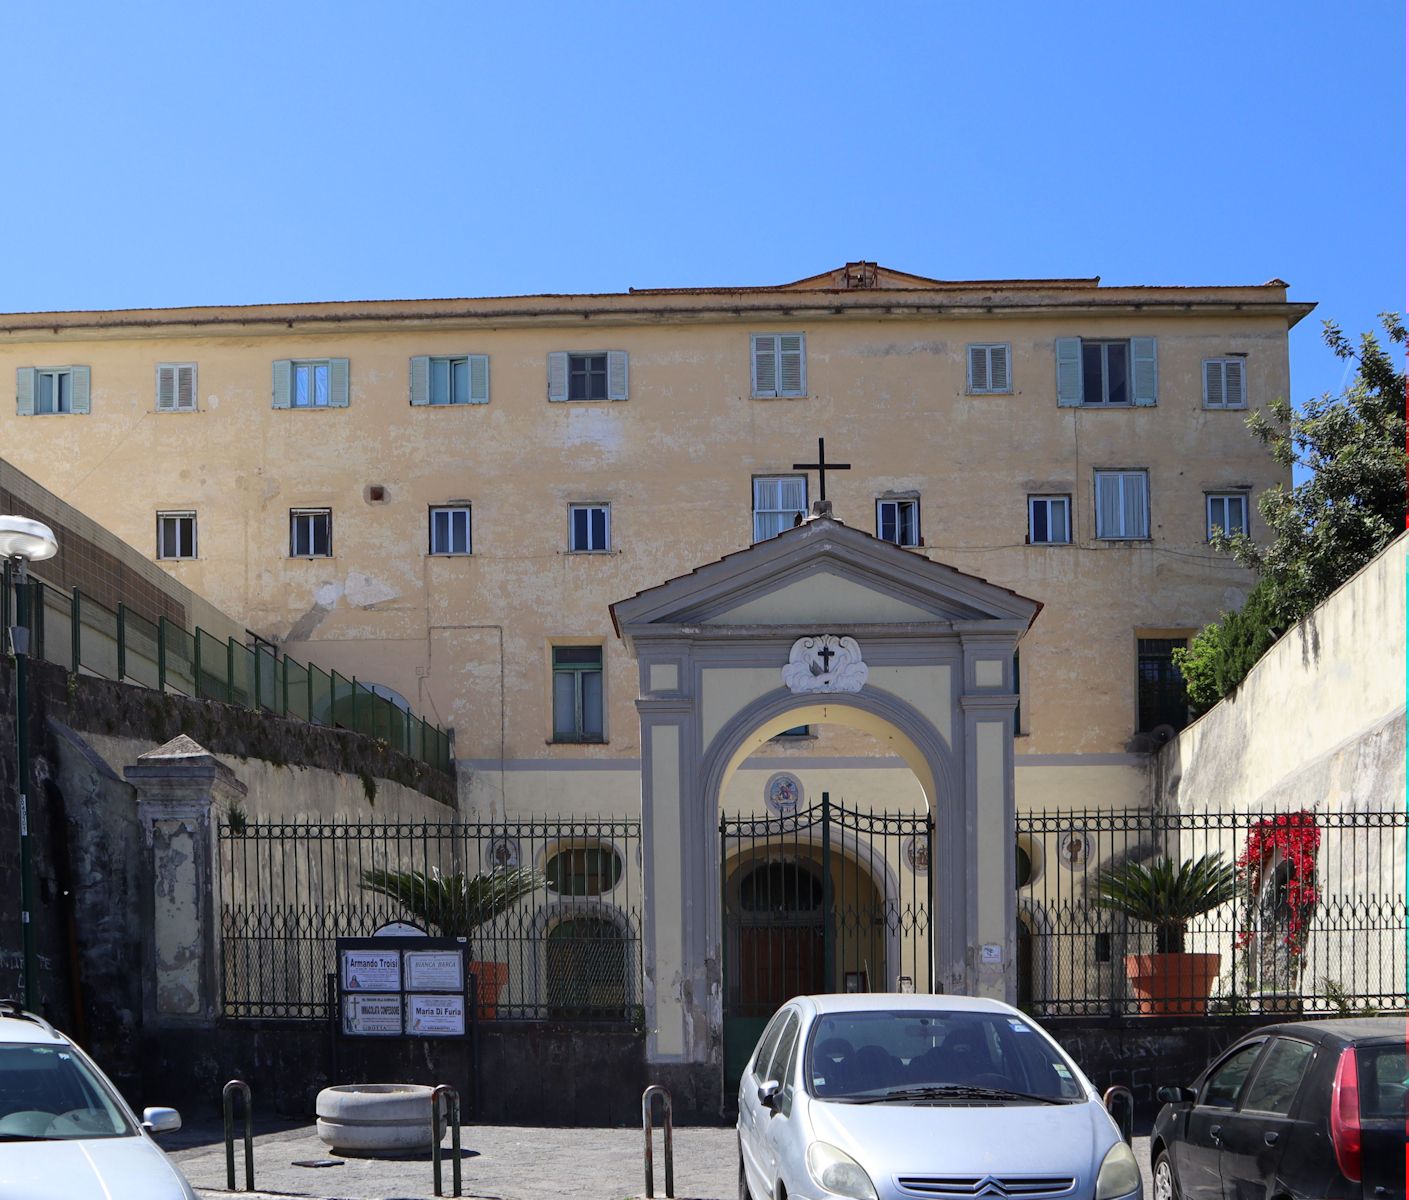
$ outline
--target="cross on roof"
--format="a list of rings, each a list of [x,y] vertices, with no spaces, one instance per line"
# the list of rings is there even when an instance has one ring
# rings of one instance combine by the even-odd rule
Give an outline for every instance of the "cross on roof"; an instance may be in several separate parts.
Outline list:
[[[814,463],[793,463],[793,470],[810,470],[815,469],[819,471],[820,494],[819,499],[823,501],[827,500],[826,485],[826,470],[851,470],[851,463],[828,463],[825,458],[824,438],[819,436],[818,441],[818,460]]]

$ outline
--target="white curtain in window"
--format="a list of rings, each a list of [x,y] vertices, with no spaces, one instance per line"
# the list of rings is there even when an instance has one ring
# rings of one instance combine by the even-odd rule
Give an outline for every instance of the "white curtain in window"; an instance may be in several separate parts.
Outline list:
[[[1097,536],[1101,538],[1119,538],[1140,539],[1148,537],[1149,517],[1147,478],[1144,472],[1107,472],[1096,475],[1097,501]]]
[[[581,673],[582,691],[582,735],[586,737],[601,737],[603,730],[602,693],[602,674],[598,671]]]
[[[554,731],[556,735],[574,736],[577,732],[576,719],[575,674],[570,672],[562,672],[554,674]]]
[[[1122,500],[1124,536],[1131,538],[1148,538],[1149,517],[1146,484],[1147,477],[1142,473],[1127,473],[1122,476]]]
[[[797,515],[806,510],[806,480],[803,476],[754,479],[755,540],[762,540],[773,536],[794,525]]]

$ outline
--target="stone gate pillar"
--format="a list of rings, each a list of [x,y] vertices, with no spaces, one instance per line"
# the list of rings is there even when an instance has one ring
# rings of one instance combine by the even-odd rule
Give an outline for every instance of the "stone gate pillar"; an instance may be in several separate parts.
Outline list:
[[[137,810],[145,847],[142,877],[143,983],[144,1023],[155,1025],[210,1025],[220,1012],[220,879],[216,854],[216,824],[222,811],[245,795],[247,788],[228,767],[184,734],[166,744],[140,756],[123,774],[137,791]]]

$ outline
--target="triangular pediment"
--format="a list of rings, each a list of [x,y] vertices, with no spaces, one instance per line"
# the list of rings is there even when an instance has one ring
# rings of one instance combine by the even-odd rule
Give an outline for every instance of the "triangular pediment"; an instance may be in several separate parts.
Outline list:
[[[1036,601],[845,525],[824,515],[611,606],[616,629],[627,636],[648,626],[787,627],[818,624],[913,627],[937,623],[994,620],[1029,624],[1041,606]]]

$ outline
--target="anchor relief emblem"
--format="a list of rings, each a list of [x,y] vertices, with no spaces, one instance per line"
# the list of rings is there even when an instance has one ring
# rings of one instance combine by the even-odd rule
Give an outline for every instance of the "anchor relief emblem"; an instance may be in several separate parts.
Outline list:
[[[782,669],[782,680],[793,694],[815,693],[859,692],[868,678],[868,667],[862,659],[859,646],[855,638],[832,635],[818,635],[798,639],[791,648],[788,662]]]

